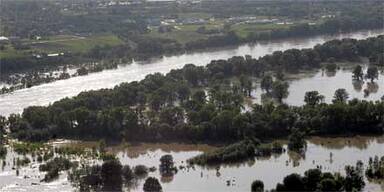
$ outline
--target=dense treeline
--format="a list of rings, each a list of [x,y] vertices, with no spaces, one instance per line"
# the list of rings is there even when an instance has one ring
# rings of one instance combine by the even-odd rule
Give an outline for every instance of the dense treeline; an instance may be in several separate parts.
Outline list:
[[[284,105],[275,106],[274,104],[256,105],[248,112],[242,113],[244,97],[248,96],[253,87],[251,78],[262,77],[267,79],[261,86],[268,93],[271,88],[271,95],[279,102],[288,95],[287,84],[283,82],[281,70],[292,71],[309,68],[318,68],[322,62],[330,59],[339,60],[355,60],[361,57],[367,57],[383,50],[383,36],[358,41],[353,39],[335,40],[317,46],[313,49],[292,49],[282,52],[281,51],[256,59],[249,57],[234,57],[227,60],[213,61],[205,67],[197,67],[191,64],[177,70],[173,70],[165,75],[153,74],[138,82],[124,83],[112,89],[104,89],[96,91],[84,92],[71,99],[65,98],[47,107],[34,106],[25,109],[22,115],[11,115],[8,119],[9,127],[13,135],[19,139],[39,141],[57,137],[64,138],[99,139],[99,138],[137,140],[138,141],[172,140],[193,141],[237,141],[242,139],[246,136],[253,136],[257,138],[280,137],[289,134],[295,127],[310,134],[383,133],[384,103],[353,100],[346,103],[342,91],[337,93],[333,104],[322,104],[312,100],[319,97],[307,97],[308,105],[300,107],[291,107]],[[272,71],[279,71],[276,79],[266,78],[265,72]]]

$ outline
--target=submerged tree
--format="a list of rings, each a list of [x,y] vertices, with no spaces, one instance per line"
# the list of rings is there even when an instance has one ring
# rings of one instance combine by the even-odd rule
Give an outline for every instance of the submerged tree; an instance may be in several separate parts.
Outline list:
[[[339,102],[344,103],[348,100],[349,96],[349,95],[346,90],[346,89],[341,88],[339,89],[338,89],[335,91],[334,98],[332,101],[334,102],[332,103],[336,103]]]
[[[320,95],[318,91],[310,91],[305,93],[305,97],[304,100],[307,105],[313,106],[319,104],[323,102],[325,97],[322,95]]]
[[[289,84],[286,82],[281,81],[277,80],[278,81],[273,82],[272,87],[272,94],[275,99],[277,99],[277,101],[281,103],[284,98],[288,97],[289,93],[288,88],[289,88]]]
[[[345,169],[346,173],[345,184],[345,190],[348,191],[360,191],[364,188],[365,184],[363,176],[363,165],[361,161],[358,161],[356,165],[356,167],[350,166],[346,166]]]
[[[273,80],[273,79],[271,75],[267,75],[263,77],[260,84],[261,89],[265,90],[268,94],[272,88]]]
[[[148,177],[145,181],[144,186],[143,184],[143,188],[144,192],[161,192],[162,190],[161,184],[160,183],[157,178],[152,177]]]
[[[263,182],[259,180],[256,180],[252,182],[251,189],[252,192],[263,192],[264,190],[264,184]]]
[[[289,138],[288,149],[291,150],[298,152],[303,152],[301,151],[305,150],[307,143],[306,145],[305,137],[304,133],[297,129],[293,129],[292,133],[290,134],[288,140]]]
[[[371,66],[369,67],[368,67],[367,71],[366,78],[371,80],[372,83],[375,80],[373,79],[378,79],[379,74],[378,69],[376,66]]]
[[[108,160],[103,162],[101,169],[101,177],[103,185],[103,190],[110,191],[121,191],[122,187],[122,166],[119,160],[115,159],[111,160]]]
[[[251,96],[252,87],[252,83],[251,79],[248,79],[250,78],[244,75],[241,75],[239,78],[241,88],[243,93],[247,96]]]
[[[353,73],[353,79],[358,81],[363,80],[364,75],[363,70],[363,68],[359,65],[357,65],[354,69],[352,73]]]

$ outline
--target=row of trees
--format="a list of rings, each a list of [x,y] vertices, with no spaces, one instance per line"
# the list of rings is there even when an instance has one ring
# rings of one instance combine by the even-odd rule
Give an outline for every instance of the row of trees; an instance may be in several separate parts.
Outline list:
[[[370,179],[383,180],[384,178],[384,157],[383,155],[380,159],[378,156],[373,157],[375,158],[370,157],[368,165],[368,167],[366,170],[366,176]]]

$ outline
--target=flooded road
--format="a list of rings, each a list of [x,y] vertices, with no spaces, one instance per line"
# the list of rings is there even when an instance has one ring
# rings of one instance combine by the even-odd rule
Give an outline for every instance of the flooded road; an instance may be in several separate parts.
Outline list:
[[[280,50],[284,50],[292,48],[311,48],[317,44],[320,44],[332,39],[353,38],[358,39],[362,39],[383,34],[382,30],[374,31],[357,32],[332,36],[319,36],[307,38],[278,40],[274,41],[252,44],[248,44],[222,50],[214,50],[203,52],[190,53],[174,56],[165,56],[159,59],[155,59],[149,62],[139,63],[135,62],[129,65],[123,65],[113,70],[108,70],[83,76],[76,77],[65,80],[61,80],[50,83],[32,87],[27,89],[18,90],[9,94],[0,95],[0,115],[7,116],[12,113],[20,113],[26,107],[34,105],[45,105],[66,97],[71,97],[76,95],[83,91],[105,88],[112,88],[120,83],[134,81],[143,79],[147,75],[157,72],[166,73],[173,69],[181,68],[186,64],[191,63],[198,65],[207,65],[211,60],[222,59],[227,59],[233,56],[239,56],[250,55],[256,58]]]

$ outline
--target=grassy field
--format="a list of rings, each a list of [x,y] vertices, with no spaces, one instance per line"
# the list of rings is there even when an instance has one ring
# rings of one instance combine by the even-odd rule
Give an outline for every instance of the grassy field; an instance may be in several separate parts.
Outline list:
[[[28,46],[31,48],[24,50],[15,50],[11,45],[7,45],[5,50],[0,51],[0,58],[12,58],[25,56],[34,53],[57,53],[62,52],[83,53],[87,52],[97,45],[102,46],[107,46],[105,45],[114,46],[124,43],[118,37],[113,35],[108,34],[106,35],[98,35],[86,37],[63,35],[54,36],[42,39],[43,40],[22,40],[23,44]]]
[[[13,58],[22,57],[25,53],[25,51],[16,51],[12,46],[8,45],[7,45],[5,49],[0,51],[0,59],[3,58]]]
[[[177,25],[173,31],[165,33],[159,33],[157,28],[155,28],[146,36],[158,38],[163,38],[174,39],[183,44],[188,42],[206,38],[209,36],[207,35],[195,32],[199,27],[204,26],[206,27],[206,29],[218,28],[222,27],[220,25],[210,24],[207,25]]]
[[[49,53],[56,52],[63,52],[68,51],[76,53],[85,53],[97,45],[102,46],[108,45],[111,46],[115,46],[123,43],[117,36],[111,35],[96,35],[98,36],[83,37],[69,36],[65,36],[53,37],[46,41],[43,40],[42,43],[38,43],[32,42],[31,45],[34,49]]]
[[[269,24],[240,24],[234,25],[231,27],[239,36],[244,38],[248,36],[247,35],[253,32],[270,31],[276,29],[281,29],[288,28],[293,25],[282,25],[271,23],[267,23]]]

